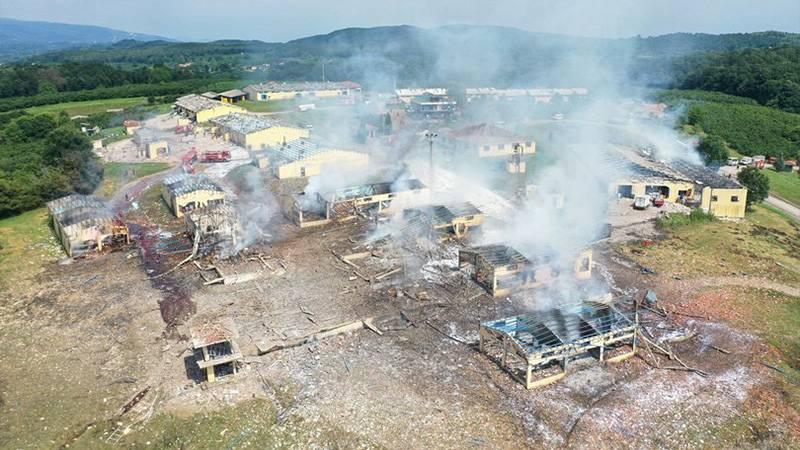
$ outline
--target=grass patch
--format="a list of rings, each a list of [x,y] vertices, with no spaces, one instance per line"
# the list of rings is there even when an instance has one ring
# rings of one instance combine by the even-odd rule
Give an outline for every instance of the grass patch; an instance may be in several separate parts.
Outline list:
[[[659,228],[664,229],[675,229],[691,225],[702,224],[710,222],[714,222],[718,220],[713,214],[705,212],[698,208],[692,210],[690,214],[672,214],[667,217],[658,218],[656,223]]]
[[[771,169],[761,170],[768,177],[770,184],[770,192],[773,192],[782,198],[796,205],[800,206],[800,175],[796,172],[778,172]]]
[[[100,131],[99,136],[103,141],[104,145],[107,145],[111,143],[120,141],[130,137],[127,134],[124,127],[120,126],[119,127],[115,127],[104,129]]]
[[[135,163],[121,163],[111,162],[104,165],[104,179],[94,194],[107,198],[110,197],[123,185],[133,180],[166,170],[172,167],[167,163],[157,162]]]
[[[16,216],[0,220],[0,289],[13,276],[17,278],[38,273],[43,265],[57,260],[66,255],[53,234],[49,224],[49,215],[47,209],[43,207]]]
[[[758,276],[789,284],[800,284],[800,226],[761,206],[754,206],[752,211],[741,222],[715,221],[699,221],[690,225],[680,225],[666,229],[668,237],[647,248],[642,248],[637,241],[618,246],[619,251],[632,257],[636,262],[666,275],[678,275],[686,279],[707,276],[727,276],[744,273],[750,276]]]
[[[158,414],[141,429],[127,435],[119,443],[120,447],[130,447],[144,445],[154,448],[183,448],[202,449],[247,448],[359,448],[374,447],[374,444],[360,437],[344,431],[334,425],[318,420],[307,422],[291,416],[286,423],[278,423],[274,406],[268,401],[261,399],[254,399],[242,403],[234,407],[207,413],[200,413],[187,417],[181,417],[170,414]],[[95,442],[100,442],[105,433],[110,432],[110,425],[94,430],[75,443],[77,447],[99,447]]]
[[[82,115],[88,115],[96,113],[105,112],[110,109],[123,109],[147,104],[147,97],[134,97],[130,98],[118,98],[61,103],[32,107],[24,110],[30,114],[53,113],[58,113],[64,110],[69,116]]]
[[[235,105],[240,106],[250,112],[267,112],[288,111],[296,108],[297,102],[290,100],[259,101],[258,101],[243,100]]]

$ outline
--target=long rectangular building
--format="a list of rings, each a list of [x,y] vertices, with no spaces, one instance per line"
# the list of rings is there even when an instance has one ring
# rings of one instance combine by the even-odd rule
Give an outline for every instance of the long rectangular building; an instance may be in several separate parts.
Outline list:
[[[361,92],[361,86],[357,83],[350,81],[342,81],[340,82],[308,82],[288,83],[270,82],[255,84],[247,86],[244,90],[250,100],[257,101],[271,101],[280,100],[348,97],[352,97]]]
[[[301,138],[270,147],[267,154],[270,159],[270,165],[276,177],[280,179],[309,177],[321,174],[325,167],[335,170],[366,168],[369,164],[369,157],[367,153],[324,146],[316,142],[307,139]]]
[[[51,201],[47,205],[52,221],[53,228],[68,256],[73,257],[81,256],[93,251],[102,251],[104,247],[119,242],[130,242],[128,227],[110,210],[103,200],[93,196],[73,194]]]
[[[301,138],[306,138],[310,135],[307,129],[289,126],[267,118],[249,114],[233,113],[211,119],[211,123],[216,126],[215,134],[227,141],[232,142],[249,150],[265,149],[269,146],[273,146]]]

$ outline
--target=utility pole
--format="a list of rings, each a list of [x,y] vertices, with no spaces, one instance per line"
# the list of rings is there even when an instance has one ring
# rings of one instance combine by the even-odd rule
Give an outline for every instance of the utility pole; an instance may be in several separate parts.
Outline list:
[[[322,65],[322,78],[323,84],[326,81],[325,76],[325,63],[323,60]]]
[[[429,182],[430,184],[430,188],[433,188],[434,177],[433,172],[434,168],[433,157],[433,147],[434,139],[438,137],[437,133],[429,131],[426,131],[424,135],[429,145],[429,173],[430,178]]]

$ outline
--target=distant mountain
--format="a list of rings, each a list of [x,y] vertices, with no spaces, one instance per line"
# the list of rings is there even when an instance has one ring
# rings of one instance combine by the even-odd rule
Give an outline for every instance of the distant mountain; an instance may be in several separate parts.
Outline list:
[[[800,45],[800,35],[780,32],[743,33],[722,35],[679,33],[660,36],[617,39],[590,38],[533,32],[509,27],[462,25],[428,28],[402,25],[365,28],[349,28],[281,43],[234,40],[194,43],[124,40],[115,44],[57,51],[34,56],[30,61],[41,63],[76,61],[132,65],[189,64],[202,71],[222,72],[258,66],[257,78],[279,80],[321,80],[324,64],[326,79],[352,79],[374,87],[389,87],[395,84],[460,84],[506,86],[529,86],[533,84],[590,84],[594,79],[599,84],[605,84],[601,77],[620,80],[627,79],[642,85],[664,85],[672,82],[674,61],[688,55],[748,48],[766,48],[787,45]]]
[[[18,20],[6,18],[0,18],[0,60],[8,60],[44,52],[81,46],[110,44],[128,39],[137,41],[170,40],[163,37],[123,31],[95,26]]]

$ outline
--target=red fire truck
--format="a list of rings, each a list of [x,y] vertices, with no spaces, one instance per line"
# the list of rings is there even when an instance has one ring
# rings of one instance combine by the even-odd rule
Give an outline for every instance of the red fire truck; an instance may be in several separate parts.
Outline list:
[[[204,152],[201,159],[202,162],[226,162],[231,161],[231,152],[228,150],[223,150],[221,151],[214,151]]]

